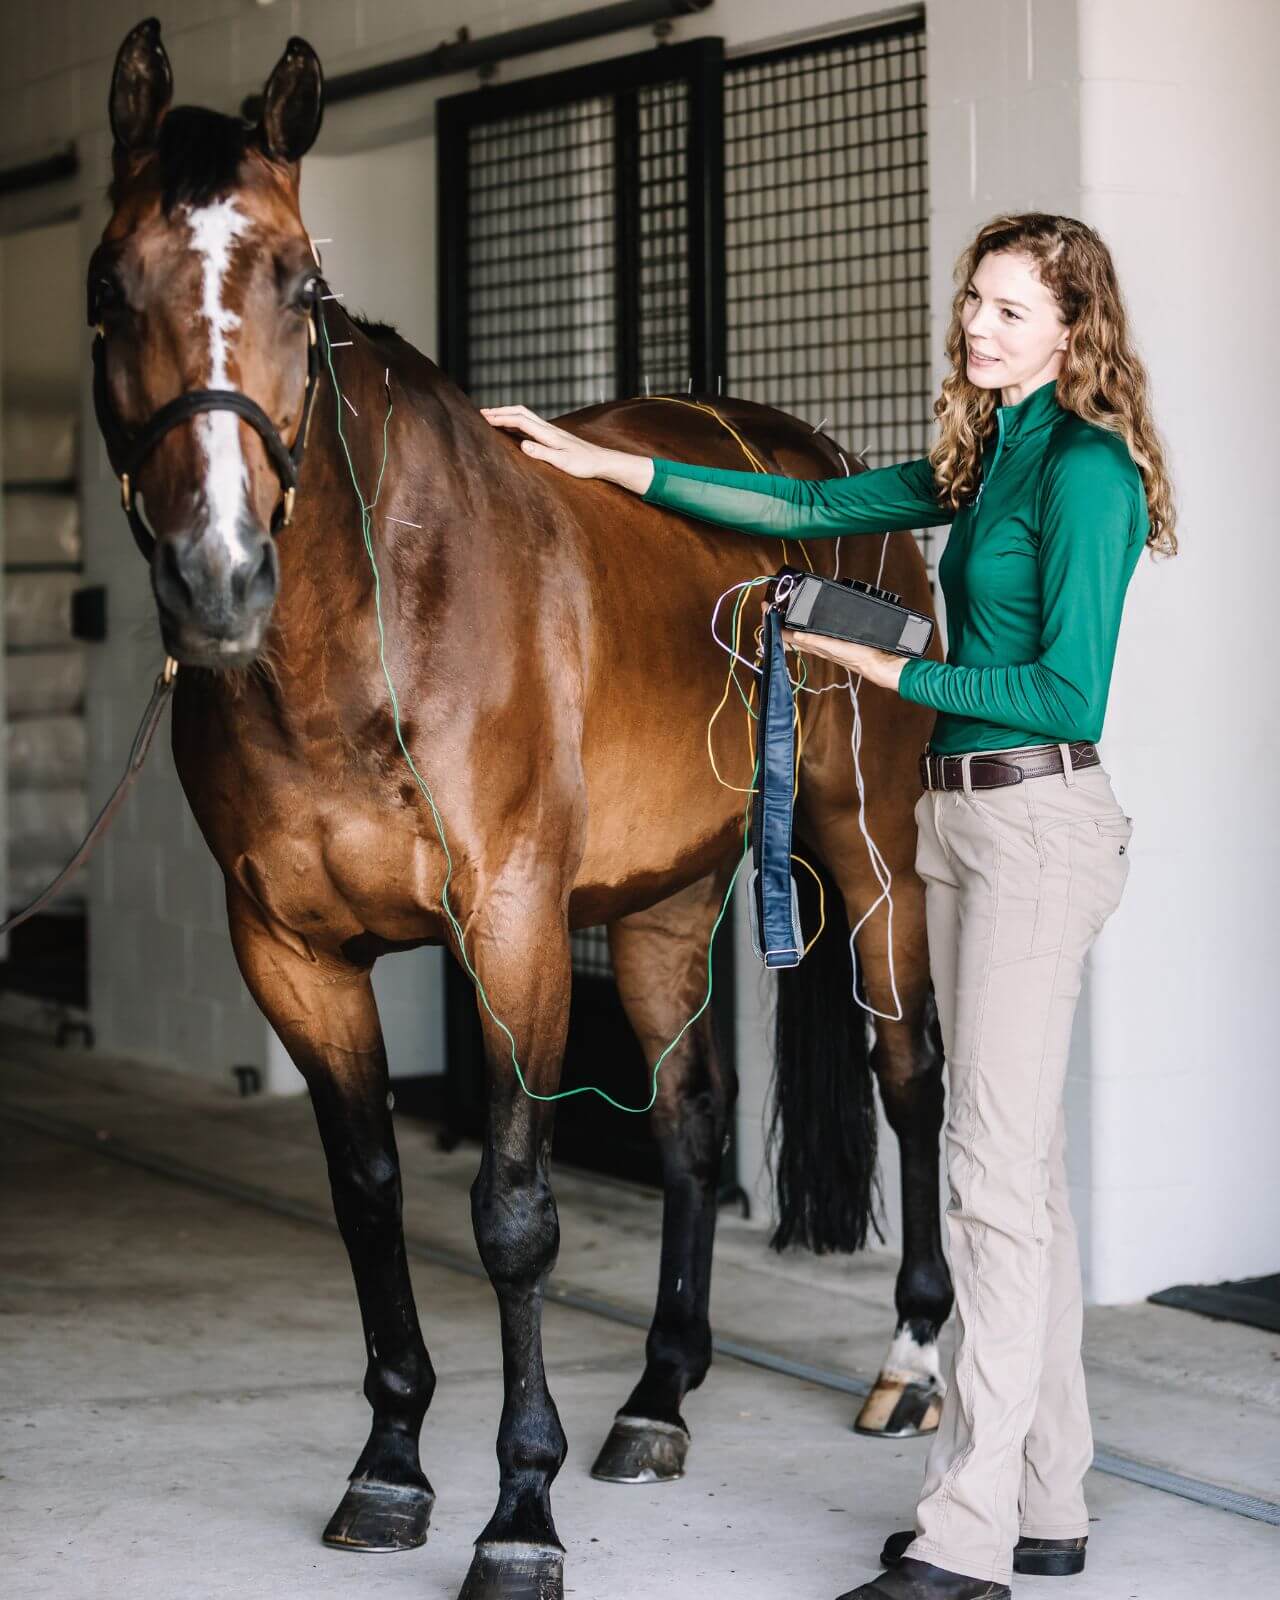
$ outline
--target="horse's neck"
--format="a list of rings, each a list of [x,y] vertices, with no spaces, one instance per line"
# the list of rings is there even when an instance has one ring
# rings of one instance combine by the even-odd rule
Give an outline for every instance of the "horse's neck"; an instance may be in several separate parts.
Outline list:
[[[270,714],[304,726],[321,701],[359,711],[367,697],[385,703],[385,684],[378,667],[374,561],[390,649],[402,642],[406,627],[419,636],[429,624],[430,594],[441,592],[443,569],[463,550],[469,563],[479,561],[499,519],[483,514],[488,497],[499,498],[510,467],[497,457],[502,442],[477,415],[461,391],[432,363],[402,343],[385,350],[353,329],[351,345],[338,347],[326,361],[301,474],[295,524],[280,534],[281,580],[269,646],[274,672],[264,676],[264,691],[277,701]],[[448,652],[447,621],[442,617],[432,631],[433,653]],[[368,531],[374,559],[365,543],[364,508],[368,508]]]

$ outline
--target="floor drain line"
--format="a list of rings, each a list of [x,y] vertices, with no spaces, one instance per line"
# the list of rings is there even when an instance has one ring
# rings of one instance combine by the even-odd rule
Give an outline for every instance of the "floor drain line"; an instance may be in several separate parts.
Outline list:
[[[327,1211],[135,1146],[68,1121],[0,1100],[0,1116],[52,1137],[156,1175],[332,1233],[337,1225]],[[1097,1446],[1092,1466],[1101,1473],[1238,1516],[1280,1527],[1280,1503],[1177,1472]],[[712,1338],[716,1354],[786,1377],[852,1396],[865,1398],[873,1385],[857,1376],[792,1359],[733,1338],[717,1335]],[[551,1284],[546,1288],[547,1301],[628,1327],[647,1330],[650,1316],[576,1289]],[[405,1236],[409,1256],[484,1282],[488,1279],[481,1264],[455,1252]]]

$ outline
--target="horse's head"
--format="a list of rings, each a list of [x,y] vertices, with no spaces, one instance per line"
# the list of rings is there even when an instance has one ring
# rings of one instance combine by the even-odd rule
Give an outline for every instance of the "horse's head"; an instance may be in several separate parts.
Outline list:
[[[114,144],[113,213],[88,268],[89,321],[100,330],[95,350],[97,411],[137,539],[148,555],[165,648],[180,661],[219,668],[250,662],[263,642],[279,580],[273,533],[292,510],[291,484],[314,386],[318,269],[299,209],[299,163],[320,130],[323,90],[320,62],[307,42],[293,38],[267,81],[258,125],[203,109],[171,106],[172,77],[157,21],[135,26],[117,55],[108,104]],[[143,526],[135,501],[140,492],[150,530]]]

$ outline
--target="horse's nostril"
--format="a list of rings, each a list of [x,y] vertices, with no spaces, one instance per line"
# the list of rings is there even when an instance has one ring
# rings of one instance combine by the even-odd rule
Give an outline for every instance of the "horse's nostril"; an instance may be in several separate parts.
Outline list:
[[[155,559],[155,588],[162,601],[172,609],[186,611],[194,602],[194,591],[182,569],[182,553],[172,540],[162,540],[158,546]]]
[[[274,598],[275,584],[273,549],[269,539],[264,539],[258,547],[235,567],[230,576],[231,598],[236,605],[260,606]]]
[[[264,605],[270,603],[274,598],[276,587],[276,562],[274,546],[269,539],[264,541],[259,559],[246,586],[245,600],[252,605]]]

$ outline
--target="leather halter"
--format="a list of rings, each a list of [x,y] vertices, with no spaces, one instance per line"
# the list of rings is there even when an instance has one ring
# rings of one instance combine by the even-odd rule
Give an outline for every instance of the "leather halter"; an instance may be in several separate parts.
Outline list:
[[[160,408],[137,431],[126,430],[112,407],[107,385],[103,329],[99,323],[93,345],[93,393],[96,416],[113,470],[120,480],[122,505],[138,548],[149,563],[152,559],[156,542],[137,509],[133,488],[139,469],[163,437],[174,427],[202,413],[218,410],[231,411],[253,427],[261,438],[281,485],[282,497],[273,514],[270,532],[274,535],[291,521],[297,486],[320,371],[319,324],[323,279],[317,277],[309,298],[307,379],[300,422],[293,446],[287,446],[265,411],[242,391],[231,389],[203,389],[186,391]]]

